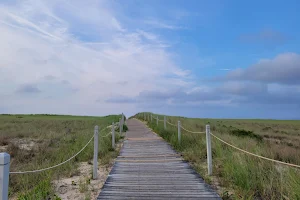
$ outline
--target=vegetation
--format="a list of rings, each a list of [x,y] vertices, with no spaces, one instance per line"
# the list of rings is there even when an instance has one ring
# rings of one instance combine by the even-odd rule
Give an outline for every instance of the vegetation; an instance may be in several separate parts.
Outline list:
[[[128,128],[126,124],[123,124],[123,130],[122,128],[123,132],[125,132],[129,129]],[[119,128],[119,126],[116,130],[117,132],[120,131]]]
[[[177,127],[173,127],[167,124],[167,128],[165,131],[161,121],[157,127],[155,119],[153,122],[148,122],[148,126],[158,133],[178,151],[182,153],[184,157],[204,178],[207,182],[222,188],[219,192],[223,199],[300,199],[300,169],[285,166],[251,156],[238,151],[220,142],[212,137],[213,173],[212,177],[207,176],[206,151],[205,134],[196,134],[188,133],[182,130],[182,139],[181,144],[178,144],[177,137]],[[168,122],[176,124],[179,119],[183,127],[193,131],[205,131],[205,125],[210,124],[211,128],[211,132],[226,141],[250,152],[277,160],[288,162],[300,165],[300,155],[299,151],[300,145],[300,121],[268,120],[253,120],[209,119],[199,119],[167,116]],[[143,112],[134,116],[140,119],[144,119]],[[163,120],[163,115],[158,117]]]
[[[120,116],[116,115],[101,117],[46,115],[0,115],[0,151],[7,151],[11,156],[11,162],[10,171],[23,171],[40,169],[58,164],[68,159],[80,150],[90,139],[93,136],[94,126],[99,124],[100,130],[108,126],[114,121],[117,122]],[[54,195],[54,190],[51,181],[63,177],[70,177],[78,174],[77,165],[81,162],[87,162],[91,160],[93,156],[93,141],[85,150],[68,163],[54,169],[38,173],[24,174],[14,174],[10,175],[10,181],[9,192],[10,196],[16,196],[20,199],[24,200],[49,199],[60,199]],[[99,137],[99,156],[101,164],[108,164],[112,158],[117,156],[117,153],[111,149],[111,137]],[[99,133],[101,135],[106,135],[111,129],[107,129]],[[115,134],[117,142],[120,138],[119,134]],[[86,183],[81,183],[82,189],[83,191]]]

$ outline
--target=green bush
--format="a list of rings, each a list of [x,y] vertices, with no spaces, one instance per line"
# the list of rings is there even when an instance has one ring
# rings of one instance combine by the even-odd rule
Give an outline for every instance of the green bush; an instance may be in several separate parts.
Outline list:
[[[128,130],[128,128],[126,124],[123,124],[123,132],[129,131]],[[119,132],[120,131],[119,126],[116,130],[116,132]]]
[[[128,127],[125,123],[123,126],[123,132],[124,132],[128,131]]]
[[[230,132],[229,133],[236,136],[247,137],[253,138],[258,140],[261,141],[263,140],[263,137],[260,135],[256,134],[252,131],[248,131],[243,129],[233,129],[235,130],[230,130]]]

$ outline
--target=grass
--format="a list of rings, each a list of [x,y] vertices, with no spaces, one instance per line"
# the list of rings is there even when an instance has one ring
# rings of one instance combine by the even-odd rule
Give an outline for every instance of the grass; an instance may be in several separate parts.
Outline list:
[[[86,192],[88,188],[88,186],[90,183],[90,179],[88,178],[84,179],[86,180],[80,179],[79,184],[79,191],[82,193]]]
[[[89,140],[93,136],[94,126],[99,124],[100,130],[114,122],[118,121],[120,115],[114,115],[103,117],[99,117],[56,115],[0,115],[0,147],[5,149],[11,156],[10,171],[21,171],[34,170],[52,166],[66,160],[79,151]],[[78,174],[77,166],[81,162],[87,162],[91,160],[93,156],[93,141],[85,150],[68,163],[54,169],[39,173],[23,174],[14,174],[10,175],[9,196],[17,196],[20,200],[52,199],[56,199],[51,181],[63,177],[70,177]],[[111,149],[111,137],[99,137],[99,152],[100,164],[108,164],[112,158],[117,156],[117,153]],[[111,130],[107,129],[99,134],[104,135]],[[119,134],[115,134],[117,142],[120,138]]]
[[[148,122],[148,126],[158,133],[178,151],[182,153],[185,159],[189,161],[194,168],[201,174],[208,183],[214,184],[218,183],[223,190],[218,192],[225,199],[300,199],[300,170],[293,168],[276,164],[272,162],[256,158],[238,151],[212,138],[213,170],[213,178],[206,175],[207,174],[205,134],[193,134],[182,131],[182,140],[180,145],[177,140],[177,127],[172,127],[167,124],[167,130],[165,130],[161,121],[157,127],[155,120]],[[181,125],[190,130],[195,131],[205,131],[205,125],[210,124],[211,128],[211,132],[226,141],[236,146],[256,154],[275,159],[300,165],[300,140],[299,136],[300,125],[300,121],[269,120],[265,120],[210,119],[200,119],[168,116],[167,120],[175,125],[179,119],[181,121]],[[143,120],[143,113],[139,113],[135,117]],[[158,117],[163,120],[163,115]]]

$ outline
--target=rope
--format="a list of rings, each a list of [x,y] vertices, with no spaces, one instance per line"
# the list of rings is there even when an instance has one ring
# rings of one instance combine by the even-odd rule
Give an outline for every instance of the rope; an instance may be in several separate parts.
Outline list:
[[[255,154],[239,148],[230,144],[223,140],[211,133],[210,134],[218,140],[227,145],[233,148],[243,152],[245,153],[253,156],[256,157],[270,161],[281,164],[297,168],[300,168],[300,166],[295,164],[289,163],[284,162],[276,160],[262,156]]]
[[[167,121],[168,124],[176,127],[178,126]]]
[[[99,136],[103,138],[106,137],[112,133],[110,132],[109,131],[106,135],[102,136]]]
[[[21,172],[22,171],[16,172],[10,172],[10,174],[22,174],[33,173],[40,172],[55,168],[64,164],[68,162],[74,158],[78,155],[87,147],[94,137],[94,134],[91,138],[83,148],[77,153],[70,158],[61,163],[58,164],[53,166],[41,169],[29,171],[25,171]],[[106,127],[99,131],[101,132],[107,129],[109,127]],[[109,132],[105,137],[111,133]]]
[[[110,125],[100,130],[99,133],[100,133],[109,128],[111,128],[112,125]]]
[[[53,166],[46,168],[35,170],[30,171],[16,172],[10,172],[10,174],[22,174],[31,173],[40,172],[55,168],[64,164],[71,160],[81,153],[88,145],[92,140],[94,138],[94,134],[92,137],[84,147],[77,153],[73,156],[67,160],[63,162]]]
[[[195,132],[185,129],[182,125],[181,128],[187,132],[191,133],[202,134],[207,132]]]

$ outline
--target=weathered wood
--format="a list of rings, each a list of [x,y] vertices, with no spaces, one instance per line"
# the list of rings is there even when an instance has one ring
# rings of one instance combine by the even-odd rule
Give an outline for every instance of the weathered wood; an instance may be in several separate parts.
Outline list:
[[[10,155],[4,152],[2,153],[0,153],[0,200],[8,200],[9,188],[8,190],[9,184],[9,180],[10,162]]]
[[[143,123],[131,118],[128,122],[129,131],[127,133],[127,140],[125,140],[120,155],[117,159],[99,195],[98,199],[221,199],[215,191],[208,185],[204,181],[190,166],[187,162],[185,162],[179,154],[173,150],[169,144],[168,144],[158,136],[150,131]]]
[[[113,121],[112,126],[112,148],[115,149],[115,125]]]
[[[96,125],[94,129],[94,152],[93,167],[93,178],[94,180],[98,178],[97,174],[98,166],[98,133],[99,127]]]
[[[178,121],[178,142],[180,145],[181,141],[181,123],[182,122]]]
[[[208,175],[212,175],[212,159],[211,144],[210,128],[210,125],[206,125],[206,139],[207,153],[207,157],[208,171]]]

